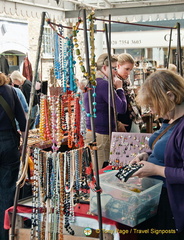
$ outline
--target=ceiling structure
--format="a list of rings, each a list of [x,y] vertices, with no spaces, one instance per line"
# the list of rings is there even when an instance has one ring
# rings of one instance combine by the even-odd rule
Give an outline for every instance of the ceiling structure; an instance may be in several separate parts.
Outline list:
[[[91,7],[97,9],[116,8],[128,7],[145,6],[157,5],[166,4],[170,4],[183,3],[183,1],[175,0],[69,0],[69,2],[85,7]],[[62,2],[62,0],[61,0],[57,3]]]
[[[62,20],[70,20],[78,18],[79,14],[82,9],[86,9],[87,13],[94,9],[95,12],[95,17],[103,17],[105,18],[110,16],[111,14],[112,20],[117,20],[124,21],[123,17],[127,17],[129,22],[133,20],[133,18],[144,17],[148,20],[148,17],[159,19],[159,18],[168,19],[176,18],[183,19],[182,15],[184,15],[184,0],[0,0],[0,14],[4,12],[12,15],[16,13],[17,16],[22,15],[31,15],[35,17],[39,17],[44,8],[46,12],[48,11],[50,15],[55,17],[55,19]],[[165,14],[169,14],[169,16],[160,16]],[[176,16],[175,18],[173,15],[174,13]],[[156,15],[159,14],[159,16]]]
[[[117,16],[140,15],[147,14],[172,13],[184,12],[184,1],[182,0],[68,0],[66,1],[72,3],[76,6],[75,7],[72,11],[68,10],[65,11],[65,17],[68,18],[76,18],[78,15],[79,10],[84,8],[87,10],[95,10],[95,16],[103,16],[105,17],[110,15],[113,16]],[[60,0],[58,4],[64,1]]]

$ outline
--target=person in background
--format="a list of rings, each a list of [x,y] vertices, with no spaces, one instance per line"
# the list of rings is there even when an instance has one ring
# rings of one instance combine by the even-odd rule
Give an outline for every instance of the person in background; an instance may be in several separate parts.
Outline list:
[[[25,97],[21,90],[19,88],[12,85],[12,81],[10,77],[10,75],[8,75],[8,77],[9,85],[10,85],[14,88],[21,103],[25,113],[27,114],[28,112],[28,105]]]
[[[31,92],[32,82],[26,79],[20,72],[16,70],[11,73],[10,77],[13,83],[14,84],[19,86],[25,97],[28,105],[29,105],[30,98]],[[32,108],[31,113],[30,129],[32,129],[34,125],[35,120],[37,115],[38,110],[38,106],[39,100],[37,95],[35,92],[34,101],[33,99],[33,104]]]
[[[151,218],[139,226],[140,229],[152,229],[154,228],[159,230],[172,231],[170,234],[158,234],[156,237],[153,233],[145,236],[140,235],[140,239],[177,240],[184,239],[184,167],[183,169],[184,163],[184,80],[180,75],[168,70],[157,70],[156,72],[151,74],[144,82],[139,91],[136,99],[139,105],[150,107],[153,114],[158,114],[159,117],[168,120],[163,122],[163,124],[159,130],[153,133],[149,140],[150,152],[140,154],[129,163],[143,164],[143,167],[136,172],[133,176],[137,176],[141,178],[151,176],[162,179],[164,184],[163,185],[158,208],[157,215]]]
[[[28,110],[28,105],[24,95],[21,90],[17,87],[12,86],[12,81],[9,75],[8,76],[9,85],[10,85],[14,88],[21,103],[24,111],[27,116]],[[17,130],[18,129],[19,129],[18,123],[16,119]]]
[[[173,73],[177,73],[177,66],[173,64],[169,64],[168,69],[169,70],[175,72]]]
[[[118,114],[118,131],[127,132],[140,132],[140,128],[139,125],[143,123],[142,120],[140,113],[140,109],[138,108],[136,103],[135,100],[135,96],[134,92],[131,88],[130,90],[131,83],[129,78],[131,70],[134,68],[134,63],[135,63],[133,58],[130,54],[126,53],[121,53],[123,54],[118,55],[117,76],[116,78],[117,78],[121,80],[123,84],[123,88],[126,96],[127,102],[127,110],[125,114]]]
[[[97,85],[95,89],[96,96],[95,98],[96,106],[95,104],[96,110],[96,116],[94,119],[95,130],[96,136],[97,150],[99,169],[103,167],[104,162],[108,162],[109,160],[110,149],[109,130],[109,102],[108,93],[109,81],[108,79],[110,71],[108,57],[108,53],[103,53],[105,54],[101,54],[97,60],[96,67],[97,65],[96,79]],[[122,80],[117,79],[113,82],[114,88],[114,96],[116,108],[117,112],[122,114],[126,112],[127,106],[126,98],[122,86]],[[85,142],[88,145],[93,139],[91,128],[90,116],[87,116],[86,124],[87,130]],[[114,77],[116,73],[117,63],[117,56],[111,56],[112,75]],[[84,92],[84,101],[86,113],[89,114],[90,112],[89,107],[89,103],[88,92]],[[111,104],[111,128],[113,132],[115,130],[115,126],[113,110],[112,101]],[[94,88],[92,91],[94,92]]]
[[[14,197],[16,185],[16,182],[18,177],[20,161],[20,155],[18,138],[12,123],[9,117],[1,104],[1,99],[0,102],[0,240],[9,240],[8,231],[4,229],[4,216],[5,210],[12,206],[14,201]],[[25,114],[19,99],[14,88],[8,85],[8,81],[7,77],[4,73],[0,73],[0,94],[4,99],[7,103],[11,109],[14,115],[19,124],[21,133],[24,138],[24,134],[26,125],[26,119]]]

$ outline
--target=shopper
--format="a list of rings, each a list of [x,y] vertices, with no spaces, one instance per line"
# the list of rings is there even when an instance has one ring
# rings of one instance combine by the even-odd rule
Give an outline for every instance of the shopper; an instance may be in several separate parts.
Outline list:
[[[96,96],[95,99],[96,116],[94,119],[97,147],[98,148],[97,152],[98,156],[99,168],[102,168],[104,163],[109,160],[110,147],[109,134],[109,112],[108,114],[109,104],[108,92],[109,82],[108,78],[109,76],[110,70],[108,58],[108,53],[103,53],[105,54],[100,55],[96,62],[97,67],[96,78],[97,85],[95,89]],[[114,86],[114,98],[117,112],[122,113],[122,114],[126,112],[127,104],[126,99],[122,85],[122,80],[117,79],[113,82]],[[87,114],[87,120],[86,124],[87,128],[86,139],[85,141],[88,145],[93,139],[91,128],[90,118]],[[111,56],[112,75],[115,76],[116,72],[117,64],[117,56]],[[89,103],[88,92],[84,93],[85,110],[89,115]],[[112,101],[111,104],[111,130],[115,132],[115,126]],[[94,88],[93,91],[94,93]]]
[[[14,197],[17,178],[18,176],[20,160],[19,141],[17,137],[16,130],[13,126],[12,122],[5,109],[9,108],[2,102],[5,101],[11,109],[8,111],[13,113],[11,114],[13,121],[17,118],[20,128],[23,137],[26,125],[26,119],[24,111],[15,90],[9,84],[8,86],[8,81],[6,75],[0,72],[0,96],[2,97],[0,100],[0,240],[7,240],[9,239],[7,230],[4,230],[4,216],[5,210],[12,206],[14,201]]]
[[[13,89],[14,88],[21,103],[25,113],[27,114],[28,112],[28,105],[25,97],[21,90],[17,87],[13,86]],[[9,85],[11,85],[12,87],[12,81],[9,75],[8,74],[8,79]]]
[[[150,229],[154,228],[156,229],[165,231],[164,235],[161,233],[156,236],[152,234],[145,236],[141,236],[140,240],[145,239],[184,239],[184,167],[183,169],[184,163],[184,79],[180,76],[169,70],[163,70],[161,71],[157,70],[156,72],[151,74],[146,80],[139,91],[137,96],[137,100],[140,105],[150,107],[153,113],[164,119],[168,119],[157,132],[153,133],[149,140],[149,145],[152,150],[150,153],[144,153],[140,154],[133,160],[129,163],[142,163],[144,166],[135,173],[134,176],[143,177],[153,176],[163,179],[164,184],[162,190],[157,215],[139,226],[142,230],[143,228]]]
[[[169,64],[168,69],[169,70],[175,72],[173,73],[177,73],[177,66],[173,64]]]
[[[32,82],[26,79],[20,72],[16,70],[11,73],[10,77],[12,80],[13,84],[18,85],[22,91],[25,97],[28,104],[29,105],[30,98],[31,94]],[[35,92],[33,104],[31,112],[30,120],[31,118],[30,125],[30,129],[32,129],[34,125],[35,120],[38,113],[38,108],[39,100],[37,95],[36,92]]]
[[[123,53],[118,56],[117,74],[118,72],[117,77],[121,80],[123,84],[123,88],[126,96],[127,104],[127,110],[125,114],[118,114],[118,121],[123,124],[119,124],[119,131],[126,132],[140,132],[140,125],[142,124],[142,120],[140,112],[140,110],[137,106],[136,102],[135,101],[135,94],[133,89],[131,89],[130,73],[134,67],[135,62],[133,58],[130,54],[126,53]]]

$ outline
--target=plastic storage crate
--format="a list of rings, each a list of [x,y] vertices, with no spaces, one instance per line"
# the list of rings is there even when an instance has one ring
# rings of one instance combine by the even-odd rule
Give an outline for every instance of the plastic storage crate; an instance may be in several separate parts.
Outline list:
[[[159,180],[152,178],[144,178],[132,177],[126,182],[121,181],[115,176],[118,171],[114,169],[112,172],[106,173],[100,175],[100,184],[102,189],[101,198],[102,216],[116,221],[129,226],[133,227],[151,217],[156,214],[163,182]],[[97,201],[96,192],[90,191],[90,211],[95,214],[97,214]]]

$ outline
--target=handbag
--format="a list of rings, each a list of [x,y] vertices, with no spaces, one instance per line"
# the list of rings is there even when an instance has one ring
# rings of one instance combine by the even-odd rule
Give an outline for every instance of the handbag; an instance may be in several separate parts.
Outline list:
[[[20,145],[20,134],[17,130],[16,126],[15,119],[13,112],[6,100],[4,99],[2,95],[0,95],[0,103],[4,110],[7,114],[10,119],[14,130],[17,137],[18,143],[18,148]]]

